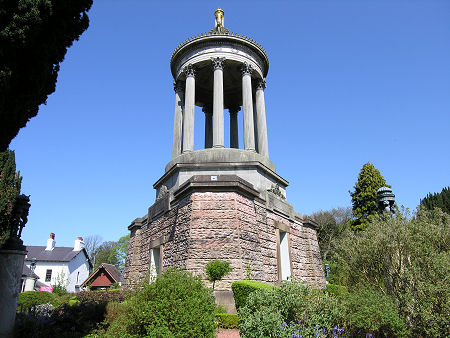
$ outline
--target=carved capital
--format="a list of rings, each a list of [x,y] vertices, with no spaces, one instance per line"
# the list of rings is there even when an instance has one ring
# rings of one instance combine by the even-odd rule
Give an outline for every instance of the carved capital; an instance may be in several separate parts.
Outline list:
[[[175,81],[174,80],[173,85],[174,91],[177,93],[183,93],[184,91],[184,84],[179,80]]]
[[[242,65],[241,69],[242,75],[242,76],[247,75],[251,75],[253,71],[253,67],[252,65],[247,63],[248,62],[244,62]]]
[[[259,90],[264,90],[266,87],[266,83],[265,79],[261,79],[257,81],[256,85],[256,89]]]
[[[215,58],[211,58],[213,69],[216,70],[218,69],[223,70],[225,63],[225,58],[223,57],[217,57]]]
[[[234,106],[236,107],[231,107],[229,108],[229,112],[231,116],[235,115],[240,111],[241,107],[239,106]]]
[[[212,108],[209,106],[204,106],[202,109],[202,111],[206,114],[204,115],[208,115],[212,114]]]
[[[195,77],[196,69],[194,65],[190,64],[189,64],[183,68],[183,73],[184,73],[186,77]]]

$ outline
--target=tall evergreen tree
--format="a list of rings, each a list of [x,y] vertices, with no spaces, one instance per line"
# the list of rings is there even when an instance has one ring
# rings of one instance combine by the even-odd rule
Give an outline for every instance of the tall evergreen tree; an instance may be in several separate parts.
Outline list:
[[[55,91],[59,65],[64,59],[67,49],[88,28],[89,20],[86,13],[92,5],[92,0],[0,0],[0,151],[6,151],[10,142],[17,134],[20,128],[24,127],[29,119],[37,115],[39,105],[46,102],[48,96]]]
[[[388,185],[378,169],[376,169],[372,163],[369,162],[364,164],[358,176],[358,180],[354,186],[354,191],[349,191],[352,199],[352,204],[353,214],[355,218],[352,225],[352,229],[356,231],[365,229],[367,222],[378,212],[377,203],[377,190],[383,186],[392,187]]]
[[[439,208],[443,211],[449,214],[450,214],[450,187],[444,187],[440,193],[429,193],[425,198],[420,201],[420,208],[423,209],[428,210],[432,210],[435,208]]]
[[[2,241],[5,234],[9,228],[9,223],[15,200],[20,193],[22,177],[20,176],[20,172],[16,172],[15,154],[14,151],[8,150],[4,152],[0,152],[0,242]]]

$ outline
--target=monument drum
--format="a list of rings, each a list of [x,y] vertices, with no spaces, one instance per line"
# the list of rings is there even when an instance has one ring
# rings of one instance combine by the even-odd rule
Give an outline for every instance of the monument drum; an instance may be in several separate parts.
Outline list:
[[[303,280],[314,287],[325,287],[325,279],[316,234],[316,224],[308,217],[297,213],[286,199],[287,181],[276,173],[276,167],[269,159],[264,90],[269,66],[268,56],[263,48],[252,39],[229,31],[224,25],[224,12],[219,8],[215,13],[215,27],[210,31],[187,40],[176,48],[171,58],[170,66],[174,80],[175,100],[172,153],[172,158],[165,168],[165,173],[153,185],[156,191],[155,202],[143,217],[135,219],[128,228],[131,233],[124,273],[124,285],[129,285],[149,275],[153,277],[171,266],[187,269],[206,278],[202,269],[211,259],[228,260],[234,270],[215,286],[218,290],[230,290],[232,281],[246,278],[246,271],[249,266],[251,279],[276,284],[291,277]],[[194,149],[194,130],[195,106],[201,107],[205,116],[204,149]],[[230,145],[224,143],[224,118],[229,118]],[[244,145],[239,145],[238,118],[242,118]]]

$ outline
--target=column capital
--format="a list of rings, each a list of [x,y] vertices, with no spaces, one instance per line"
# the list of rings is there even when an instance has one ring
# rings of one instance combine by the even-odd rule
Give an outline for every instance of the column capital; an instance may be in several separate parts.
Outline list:
[[[189,64],[183,68],[183,73],[184,73],[186,77],[194,77],[195,79],[196,67],[194,65],[190,64]]]
[[[241,107],[239,106],[236,106],[228,108],[230,115],[233,115],[238,113],[241,109]]]
[[[244,62],[241,67],[242,76],[247,75],[251,75],[253,71],[253,66],[250,64],[246,62]]]
[[[183,83],[179,80],[174,80],[173,82],[173,86],[175,93],[183,93],[184,91],[185,84]]]
[[[264,90],[266,87],[266,83],[265,79],[259,79],[256,84],[256,88],[257,90],[260,89]]]
[[[206,114],[204,115],[212,114],[212,108],[209,106],[204,106],[202,109],[202,111]]]
[[[223,57],[217,57],[215,58],[211,58],[213,69],[216,70],[218,69],[223,70],[225,63],[225,58]]]

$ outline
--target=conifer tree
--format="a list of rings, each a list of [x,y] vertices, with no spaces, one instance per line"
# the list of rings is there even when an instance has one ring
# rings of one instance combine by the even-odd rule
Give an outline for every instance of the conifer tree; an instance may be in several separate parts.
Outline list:
[[[9,227],[9,222],[13,208],[15,199],[20,193],[22,177],[21,177],[19,172],[16,172],[15,154],[14,151],[8,150],[4,152],[0,152],[0,243]]]
[[[444,187],[440,193],[429,193],[424,199],[420,201],[420,208],[423,209],[428,210],[432,210],[435,208],[439,208],[443,211],[449,214],[450,214],[450,187]]]
[[[352,204],[353,214],[355,218],[352,225],[352,229],[356,231],[365,229],[367,222],[378,212],[377,203],[377,190],[383,186],[392,187],[388,185],[378,169],[376,169],[372,163],[369,162],[364,164],[358,176],[358,180],[354,186],[354,191],[349,191],[352,199]]]

